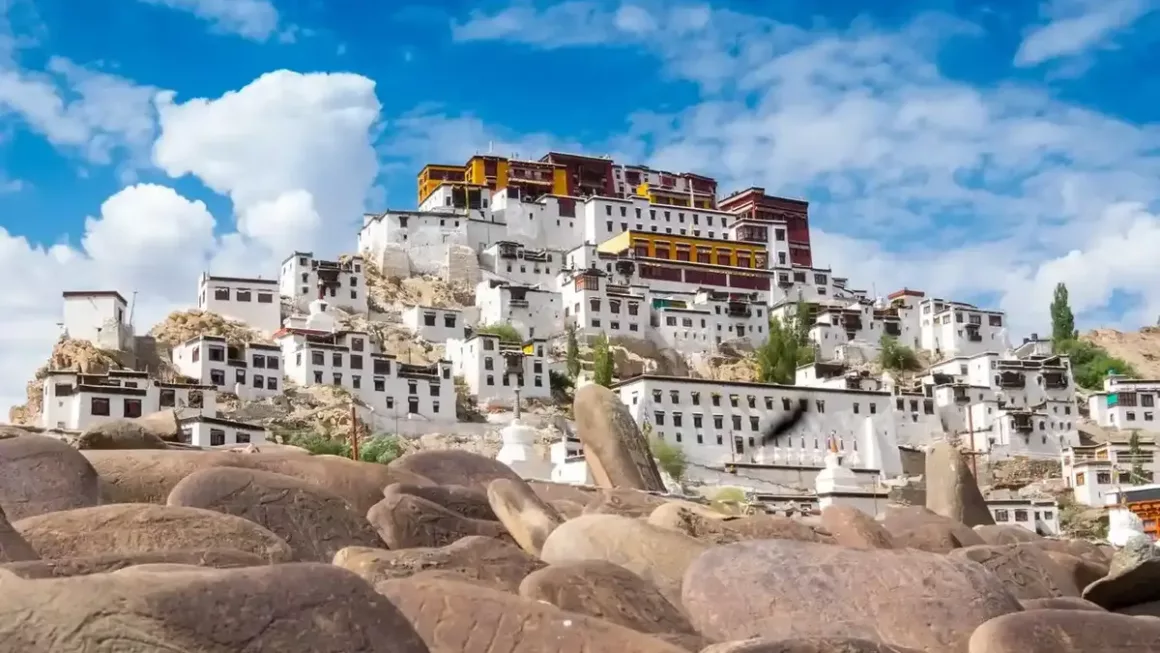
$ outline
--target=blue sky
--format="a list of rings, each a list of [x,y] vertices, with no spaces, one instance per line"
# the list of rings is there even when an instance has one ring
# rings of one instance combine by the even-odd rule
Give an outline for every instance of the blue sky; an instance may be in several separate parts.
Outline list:
[[[810,200],[817,261],[882,294],[901,284],[1009,310],[1017,336],[1046,328],[1046,305],[1055,282],[1067,281],[1083,326],[1152,324],[1160,314],[1160,219],[1156,216],[1160,191],[1160,0],[816,2],[806,0],[713,2],[638,0],[379,2],[289,0],[0,0],[0,269],[29,280],[2,308],[14,316],[9,335],[0,337],[0,359],[12,351],[12,378],[22,379],[41,362],[55,334],[60,289],[101,285],[140,293],[142,323],[193,301],[198,270],[272,275],[287,249],[350,250],[361,211],[414,206],[415,172],[427,161],[459,161],[482,149],[534,157],[550,148],[614,155],[617,159],[715,175],[728,190],[750,185]],[[0,402],[23,391],[0,385]]]

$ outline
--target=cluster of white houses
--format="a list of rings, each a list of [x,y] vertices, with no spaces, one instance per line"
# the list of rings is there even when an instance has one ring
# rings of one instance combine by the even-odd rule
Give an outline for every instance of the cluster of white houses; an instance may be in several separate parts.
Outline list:
[[[615,388],[641,426],[686,450],[692,476],[713,484],[742,479],[757,493],[781,497],[788,487],[810,486],[832,452],[863,483],[901,473],[899,447],[919,447],[935,439],[950,439],[989,456],[1063,457],[1068,480],[1084,503],[1099,504],[1119,476],[1083,466],[1116,461],[1115,447],[1089,454],[1079,440],[1074,384],[1069,362],[1036,337],[1012,347],[1003,313],[906,289],[878,298],[812,260],[806,202],[772,196],[757,187],[719,198],[714,179],[615,163],[607,159],[550,152],[538,161],[479,155],[462,165],[429,165],[419,174],[417,208],[365,215],[357,240],[358,254],[325,261],[308,252],[293,252],[272,279],[200,275],[196,307],[245,323],[264,336],[265,342],[233,343],[206,334],[174,347],[171,360],[189,384],[164,384],[127,371],[97,379],[62,370],[45,385],[45,425],[80,428],[102,419],[176,406],[186,418],[204,420],[215,443],[221,440],[213,397],[226,391],[251,400],[276,396],[288,385],[330,384],[347,388],[381,421],[416,420],[444,425],[455,420],[455,378],[461,378],[482,405],[551,396],[552,345],[572,326],[582,339],[602,334],[621,340],[640,340],[688,356],[717,353],[724,345],[760,346],[767,338],[771,319],[805,319],[816,362],[799,368],[794,386],[649,376],[621,380]],[[396,318],[419,339],[445,345],[445,360],[420,367],[384,354],[371,334],[344,328],[336,310],[381,319],[366,287],[368,266],[387,276],[436,275],[475,287],[475,305],[458,308],[410,305]],[[133,340],[131,309],[118,293],[65,293],[64,326],[69,336],[124,350]],[[1113,378],[1088,403],[1093,418],[1105,427],[1148,429],[1160,382]],[[877,355],[884,336],[926,353],[935,361],[917,383],[907,386],[851,369]],[[793,406],[806,406],[809,416],[794,433],[763,447],[758,436],[765,420]],[[583,480],[581,450],[567,441],[554,452],[560,477]],[[488,325],[511,326],[521,341],[509,342]],[[227,430],[226,443],[242,442],[245,434]],[[1028,510],[1006,510],[1014,523]]]

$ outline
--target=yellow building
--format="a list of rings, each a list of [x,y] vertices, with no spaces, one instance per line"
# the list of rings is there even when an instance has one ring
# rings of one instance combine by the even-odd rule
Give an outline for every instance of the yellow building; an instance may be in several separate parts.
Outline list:
[[[437,188],[444,183],[459,184],[464,183],[467,170],[463,165],[427,164],[420,172],[418,176],[418,200],[420,204]]]
[[[643,182],[636,187],[636,195],[647,198],[651,204],[713,210],[715,206],[715,200],[712,196],[701,193],[692,195],[678,191],[651,186],[648,182]]]
[[[624,255],[632,251],[638,258],[642,257],[665,260],[764,270],[768,268],[768,254],[766,246],[760,243],[705,238],[629,230],[600,244],[596,248],[597,254]]]

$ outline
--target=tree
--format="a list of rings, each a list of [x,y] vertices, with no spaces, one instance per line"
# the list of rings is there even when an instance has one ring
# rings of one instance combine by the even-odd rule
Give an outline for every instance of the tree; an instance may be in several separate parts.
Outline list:
[[[901,343],[896,338],[884,333],[880,339],[880,346],[879,361],[883,369],[897,371],[920,370],[921,365],[914,351]]]
[[[650,442],[650,449],[659,466],[675,481],[680,482],[687,468],[687,461],[685,453],[681,447],[667,442],[658,438],[652,438]]]
[[[1092,343],[1076,339],[1053,344],[1055,353],[1068,356],[1076,384],[1083,388],[1102,391],[1104,378],[1110,373],[1131,377],[1137,377],[1135,369],[1126,361],[1112,356],[1104,349]]]
[[[474,333],[479,334],[487,334],[497,336],[503,342],[516,343],[518,344],[523,342],[521,335],[517,329],[511,325],[506,323],[495,323],[493,324],[481,324],[474,329]]]
[[[1074,315],[1069,304],[1069,295],[1066,285],[1061,282],[1055,288],[1053,300],[1050,306],[1050,310],[1052,325],[1052,337],[1053,345],[1057,350],[1064,343],[1074,340],[1077,334],[1075,327]]]
[[[594,383],[607,387],[611,387],[613,381],[614,371],[614,362],[612,354],[609,348],[609,342],[606,334],[601,334],[596,339],[593,345],[593,360],[594,374],[593,379]]]
[[[577,378],[581,370],[581,365],[578,342],[575,325],[569,324],[566,331],[567,336],[566,355],[566,362],[568,375],[573,379]]]
[[[1131,466],[1130,481],[1131,485],[1140,485],[1145,483],[1144,470],[1140,445],[1139,434],[1137,430],[1132,430],[1129,441],[1129,454],[1131,462]]]
[[[788,317],[784,323],[776,317],[770,319],[767,340],[756,350],[756,358],[759,380],[765,383],[795,384],[797,366],[813,362],[815,352],[808,340],[808,320],[805,316],[808,306],[800,302],[797,315]]]

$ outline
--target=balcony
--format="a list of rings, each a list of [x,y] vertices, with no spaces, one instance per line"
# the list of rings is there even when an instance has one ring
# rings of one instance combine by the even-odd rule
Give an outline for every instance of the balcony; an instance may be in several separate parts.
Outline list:
[[[953,399],[955,404],[969,404],[971,400],[968,388],[962,387],[962,388],[953,388]]]
[[[748,304],[737,302],[728,302],[726,309],[727,316],[737,318],[751,318],[752,312]]]
[[[1025,413],[1011,414],[1012,422],[1011,421],[1013,430],[1022,433],[1028,433],[1034,431],[1033,417],[1031,414]]]
[[[518,258],[518,253],[519,249],[518,245],[509,243],[501,243],[498,247],[498,254],[500,258],[507,259],[514,259]]]
[[[1012,372],[1004,371],[996,376],[997,386],[1004,388],[1024,388],[1026,384],[1026,379],[1024,374],[1020,372]]]
[[[528,308],[529,304],[528,300],[524,299],[516,299],[512,298],[509,302],[510,307],[517,308]]]
[[[889,335],[895,337],[900,337],[902,334],[901,325],[896,322],[884,322],[884,332]]]
[[[1065,389],[1070,385],[1066,374],[1061,372],[1045,372],[1043,375],[1045,389]]]

